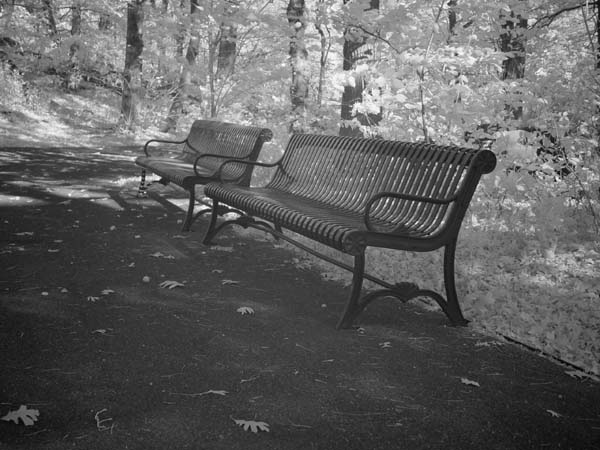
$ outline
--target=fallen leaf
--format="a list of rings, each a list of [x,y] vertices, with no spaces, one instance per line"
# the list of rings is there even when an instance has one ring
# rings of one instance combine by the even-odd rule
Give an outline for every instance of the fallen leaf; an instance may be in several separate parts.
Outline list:
[[[267,423],[260,421],[247,420],[243,420],[233,419],[237,426],[241,426],[246,431],[250,430],[254,433],[261,431],[270,432],[269,425]]]
[[[216,245],[218,246],[212,246],[211,249],[212,250],[220,251],[225,252],[233,252],[235,248],[231,247],[220,246]]]
[[[223,281],[222,279],[222,285],[238,285],[241,283],[238,281],[228,279],[224,279]]]
[[[150,255],[151,257],[167,259],[174,259],[176,258],[172,255],[168,255],[164,254],[161,252],[156,252]]]
[[[480,387],[480,385],[478,382],[474,381],[468,379],[463,377],[462,379],[461,377],[461,382],[466,385],[477,386],[475,387]]]
[[[7,421],[12,421],[18,425],[19,419],[22,421],[25,426],[30,426],[34,424],[38,419],[39,414],[39,410],[32,409],[28,409],[25,405],[21,405],[18,410],[10,411],[4,416],[0,418],[0,420]]]
[[[171,280],[167,280],[159,284],[160,287],[163,288],[173,289],[177,287],[184,287],[184,284],[181,283],[176,281]]]
[[[235,310],[243,315],[249,314],[247,315],[252,315],[256,312],[250,307],[243,306],[244,307],[237,308],[239,309]]]
[[[204,395],[211,394],[215,395],[219,395],[224,396],[228,394],[228,391],[224,390],[213,390],[211,389],[201,394]]]
[[[92,334],[97,334],[95,333],[99,334],[106,335],[106,334],[108,330],[106,329],[97,329],[92,331]]]

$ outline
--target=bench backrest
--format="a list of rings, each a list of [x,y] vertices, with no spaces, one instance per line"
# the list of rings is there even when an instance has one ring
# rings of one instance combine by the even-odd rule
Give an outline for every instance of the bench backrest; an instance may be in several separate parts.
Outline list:
[[[390,231],[399,225],[408,226],[414,231],[427,235],[447,225],[455,225],[457,231],[480,178],[482,174],[491,172],[495,168],[496,158],[491,151],[417,143],[409,143],[387,140],[301,134],[291,136],[278,169],[267,187],[323,202],[332,208],[332,213],[347,211],[363,214],[367,201],[374,195],[383,192],[391,192],[440,199],[448,198],[460,193],[459,201],[449,204],[424,203],[395,198],[385,198],[374,204],[371,213],[373,223]]]
[[[184,157],[188,162],[193,163],[200,154],[214,154],[230,158],[238,158],[253,161],[257,159],[263,143],[271,140],[272,136],[271,129],[207,120],[196,120],[192,125],[183,149]],[[245,165],[229,164],[227,170],[226,177],[237,178],[243,175],[239,184],[249,184],[253,166]],[[223,162],[223,159],[215,158],[202,158],[201,165],[216,172]]]

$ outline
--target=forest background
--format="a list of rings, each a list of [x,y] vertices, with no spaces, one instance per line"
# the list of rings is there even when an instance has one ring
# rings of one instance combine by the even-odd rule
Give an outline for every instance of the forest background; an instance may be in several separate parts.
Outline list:
[[[351,0],[134,0],[0,0],[0,112],[45,110],[58,93],[94,92],[115,100],[105,118],[114,124],[113,133],[144,135],[160,133],[184,135],[194,119],[209,118],[270,127],[276,138],[264,148],[262,160],[278,159],[291,132],[353,135],[491,148],[500,159],[496,171],[482,182],[464,224],[457,254],[457,282],[464,313],[475,328],[514,340],[567,363],[593,377],[600,374],[600,152],[600,96],[600,0]],[[406,272],[415,282],[440,290],[444,280],[435,268],[441,267],[441,253],[399,255],[374,249],[370,271],[390,280]],[[338,279],[348,279],[327,267],[323,275]],[[264,182],[269,174],[258,171],[254,183]]]

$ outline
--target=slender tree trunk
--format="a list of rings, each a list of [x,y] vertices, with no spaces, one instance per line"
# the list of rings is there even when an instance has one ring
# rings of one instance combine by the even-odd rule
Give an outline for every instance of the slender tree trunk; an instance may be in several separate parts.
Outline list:
[[[218,57],[217,50],[218,52],[219,39],[211,28],[208,35],[209,48],[208,51],[208,77],[210,98],[209,99],[209,105],[210,117],[212,118],[217,116],[218,108],[218,96],[216,90],[216,68]]]
[[[141,55],[144,47],[142,35],[142,28],[144,19],[143,4],[145,0],[133,0],[128,3],[127,8],[127,30],[125,64],[123,75],[123,89],[121,107],[121,119],[126,126],[130,129],[135,123],[138,116],[138,107],[141,91],[141,82],[142,62]]]
[[[172,103],[163,127],[161,131],[166,132],[176,129],[178,119],[185,113],[185,104],[189,96],[189,92],[192,82],[192,74],[196,61],[199,49],[199,40],[196,20],[200,5],[200,0],[191,0],[190,5],[190,29],[191,27],[190,37],[185,56],[185,61],[182,65],[179,83],[178,87],[174,93]]]
[[[326,69],[329,53],[331,46],[331,33],[324,19],[325,17],[325,11],[326,5],[324,0],[318,0],[315,16],[315,25],[320,37],[320,54],[319,77],[317,89],[317,96],[316,105],[320,108],[322,104],[324,82],[326,73]]]
[[[46,14],[48,25],[51,35],[57,35],[57,28],[53,5],[51,0],[43,0],[43,8]]]
[[[597,41],[596,48],[596,79],[600,81],[600,0],[595,0],[596,26],[596,37]],[[600,137],[600,104],[596,108],[597,113],[596,116],[596,127],[597,137]],[[596,146],[596,152],[600,158],[600,144]],[[598,194],[600,199],[600,189],[598,189]]]
[[[82,19],[81,12],[81,0],[74,0],[71,9],[71,35],[73,39],[69,49],[69,71],[66,77],[66,85],[68,89],[75,89],[79,88],[81,80],[81,74],[79,64],[79,53],[81,49],[81,44],[79,38],[81,34],[81,23]]]
[[[599,72],[600,70],[600,0],[596,0],[595,6],[596,14],[596,35],[597,39],[596,54],[596,68]]]
[[[501,17],[503,31],[500,37],[500,50],[506,54],[506,58],[502,61],[502,80],[509,80],[522,79],[525,75],[526,49],[526,42],[527,18],[520,15],[511,10],[510,15]],[[521,119],[524,110],[521,106],[507,105],[507,110],[513,119]]]
[[[305,116],[306,110],[306,102],[308,98],[309,79],[308,68],[308,51],[307,51],[304,38],[306,25],[305,16],[305,0],[289,0],[287,8],[287,17],[291,32],[289,51],[291,69],[292,75],[290,91],[293,118],[290,124],[290,132],[298,132],[302,131],[301,119]]]
[[[455,8],[457,4],[457,0],[448,0],[448,29],[449,35],[446,43],[451,44],[452,38],[455,34],[455,30],[457,22],[457,16]]]
[[[368,34],[358,26],[351,25],[346,28],[344,35],[343,58],[343,70],[348,71],[355,69],[357,64],[366,59],[372,59],[374,51],[373,47],[370,42]],[[371,113],[358,113],[354,114],[354,109],[355,105],[363,101],[363,95],[366,85],[363,75],[355,74],[353,84],[345,86],[342,97],[341,112],[341,117],[342,121],[349,121],[356,118],[361,125],[366,126],[376,125],[381,121],[382,115],[381,111],[375,114]],[[342,123],[339,132],[339,136],[356,136],[361,137],[365,134],[358,128]],[[369,8],[364,11],[379,10],[379,0],[369,0]]]
[[[224,18],[220,26],[218,55],[217,62],[217,78],[221,79],[229,76],[234,72],[237,47],[237,28],[231,19],[239,7],[237,0],[228,0],[225,4],[223,15]]]

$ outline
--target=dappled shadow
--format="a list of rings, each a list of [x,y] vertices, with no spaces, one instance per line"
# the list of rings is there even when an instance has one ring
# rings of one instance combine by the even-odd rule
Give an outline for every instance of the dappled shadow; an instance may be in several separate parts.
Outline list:
[[[112,148],[108,151],[100,151],[96,149],[83,147],[57,148],[24,148],[12,147],[0,149],[0,206],[10,206],[54,203],[77,198],[105,198],[107,190],[119,190],[120,186],[129,178],[133,182],[140,172],[132,161],[140,149],[130,146]]]

